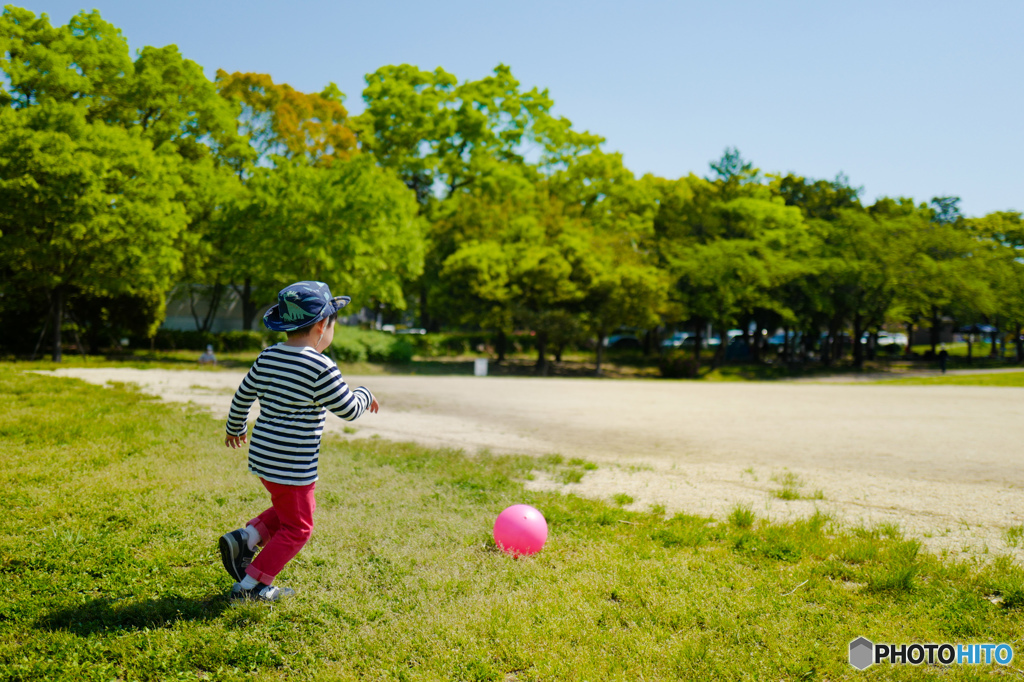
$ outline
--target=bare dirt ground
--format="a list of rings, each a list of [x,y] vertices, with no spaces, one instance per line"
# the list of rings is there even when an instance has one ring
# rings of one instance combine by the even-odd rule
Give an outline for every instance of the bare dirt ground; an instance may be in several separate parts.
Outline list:
[[[562,484],[541,475],[530,486],[606,499],[623,492],[635,500],[628,508],[643,510],[662,504],[668,511],[725,517],[736,504],[749,504],[759,517],[780,520],[809,515],[817,508],[848,524],[898,523],[907,535],[919,538],[933,551],[952,554],[1012,553],[1024,560],[1024,551],[1006,545],[1005,529],[1024,523],[1024,389],[1002,387],[847,385],[795,382],[732,383],[487,377],[347,376],[350,385],[367,385],[381,401],[381,412],[355,421],[356,436],[343,434],[344,422],[330,415],[327,429],[346,437],[377,437],[478,451],[542,454],[557,453],[598,463],[578,484]],[[55,375],[81,378],[92,383],[127,382],[170,401],[195,402],[223,417],[243,373],[104,368],[55,370]],[[775,496],[788,478],[801,500],[783,500]]]

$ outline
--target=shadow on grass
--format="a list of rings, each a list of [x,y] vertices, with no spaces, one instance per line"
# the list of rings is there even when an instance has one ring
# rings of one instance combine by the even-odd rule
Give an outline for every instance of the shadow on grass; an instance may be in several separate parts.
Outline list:
[[[83,636],[112,631],[164,628],[181,621],[190,622],[216,620],[230,605],[230,601],[225,594],[217,594],[204,599],[196,599],[177,596],[167,596],[146,601],[122,604],[118,600],[111,598],[94,599],[83,604],[54,611],[36,621],[35,626],[38,630],[63,631]]]

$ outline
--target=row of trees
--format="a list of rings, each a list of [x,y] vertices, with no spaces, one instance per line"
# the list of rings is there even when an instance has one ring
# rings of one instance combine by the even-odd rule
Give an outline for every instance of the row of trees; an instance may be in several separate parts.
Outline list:
[[[832,341],[851,331],[856,362],[864,361],[861,335],[889,324],[937,326],[947,316],[967,323],[986,321],[1019,331],[1024,319],[1024,228],[1019,212],[965,219],[951,196],[920,204],[905,198],[883,199],[865,207],[844,176],[828,181],[762,173],[729,149],[704,177],[636,178],[596,135],[575,130],[568,120],[553,115],[547,91],[523,89],[506,66],[477,81],[462,81],[441,69],[426,71],[408,65],[384,67],[367,76],[364,113],[351,118],[335,85],[306,94],[259,74],[219,72],[213,82],[173,47],[142,49],[133,60],[119,31],[94,12],[80,14],[60,28],[24,10],[8,7],[0,20],[0,67],[7,81],[0,93],[0,310],[6,343],[32,344],[51,329],[54,356],[59,359],[65,310],[87,345],[98,346],[112,330],[152,334],[161,321],[168,292],[176,285],[215,306],[230,286],[241,298],[246,329],[284,283],[315,278],[390,316],[410,315],[426,328],[471,327],[493,331],[501,354],[507,333],[524,328],[535,331],[541,367],[550,353],[586,338],[597,339],[599,371],[601,340],[616,329],[708,328],[782,327],[816,339],[823,329]]]

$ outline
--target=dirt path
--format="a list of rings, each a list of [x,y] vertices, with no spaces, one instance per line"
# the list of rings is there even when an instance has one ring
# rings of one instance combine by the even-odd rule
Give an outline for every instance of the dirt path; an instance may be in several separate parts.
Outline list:
[[[467,449],[583,457],[600,465],[577,484],[563,485],[542,478],[530,484],[604,498],[623,492],[635,498],[631,508],[642,509],[657,503],[670,510],[724,517],[737,503],[749,504],[759,516],[781,519],[810,515],[816,507],[850,523],[896,522],[935,551],[961,552],[1012,551],[1024,559],[1024,552],[1006,547],[1003,531],[1024,521],[1024,389],[999,387],[847,385],[800,383],[719,383],[463,377],[347,377],[350,384],[369,386],[383,405],[380,415],[366,415],[354,424],[358,437],[373,436]],[[94,383],[129,382],[168,400],[196,402],[223,416],[243,373],[114,369],[58,369],[55,374],[81,378]],[[774,496],[788,473],[796,477],[796,489],[805,499],[786,501]],[[340,433],[344,423],[331,415],[327,429]]]

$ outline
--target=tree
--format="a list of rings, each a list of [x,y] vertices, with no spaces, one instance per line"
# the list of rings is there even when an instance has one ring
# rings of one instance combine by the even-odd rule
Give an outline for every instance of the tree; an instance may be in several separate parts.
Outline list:
[[[174,196],[180,181],[174,155],[156,153],[139,133],[99,122],[87,123],[82,107],[52,102],[29,108],[0,110],[0,271],[3,275],[4,298],[15,297],[25,289],[38,288],[48,293],[52,320],[54,361],[61,360],[61,323],[67,297],[79,294],[95,296],[162,294],[168,290],[182,258],[175,244],[188,219]],[[150,331],[159,323],[162,310],[150,320]]]
[[[0,21],[7,40],[0,63],[10,82],[10,93],[3,97],[12,108],[22,111],[59,103],[76,107],[86,123],[126,129],[156,149],[161,157],[176,157],[176,172],[182,181],[174,183],[174,200],[182,205],[188,216],[189,228],[180,232],[176,248],[184,253],[185,275],[193,281],[217,280],[218,272],[210,272],[209,223],[240,188],[237,176],[253,157],[247,142],[237,132],[235,105],[221,97],[198,65],[182,57],[175,46],[143,48],[133,63],[121,32],[94,12],[76,14],[67,26],[52,27],[44,15],[38,18],[24,10],[8,7]],[[153,306],[151,292],[144,297],[102,297],[123,312],[131,300],[139,301],[139,316],[159,315],[164,306]],[[76,309],[94,311],[96,318],[109,317],[103,306],[77,299]]]
[[[422,267],[422,225],[413,196],[395,176],[375,166],[369,157],[358,157],[326,167],[311,166],[303,160],[291,162],[282,159],[276,168],[255,168],[248,183],[248,195],[231,209],[220,224],[220,242],[234,241],[237,256],[228,263],[228,276],[234,281],[249,280],[256,290],[276,292],[286,282],[307,279],[327,280],[335,290],[351,296],[356,304],[389,306],[400,309],[405,307],[401,284],[405,279],[416,276]],[[243,322],[250,329],[252,317]]]
[[[994,292],[992,313],[993,319],[1003,331],[1004,339],[1007,330],[1013,330],[1017,363],[1024,362],[1024,342],[1021,335],[1024,324],[1024,248],[1024,218],[1020,212],[1005,211],[991,213],[980,218],[972,219],[969,223],[981,246],[979,254],[985,261],[984,272],[988,280],[990,289]]]
[[[992,310],[993,299],[984,274],[984,261],[975,256],[980,246],[957,208],[958,199],[954,197],[936,197],[930,208],[924,205],[915,206],[911,200],[880,200],[868,210],[872,213],[904,218],[907,225],[908,244],[905,261],[910,265],[898,301],[905,317],[929,321],[931,329],[931,353],[936,354],[943,318],[948,315],[962,320]]]
[[[770,310],[784,318],[793,316],[782,292],[800,273],[797,255],[806,250],[807,228],[799,209],[788,206],[761,181],[759,171],[733,150],[727,150],[721,160],[710,165],[717,176],[712,180],[693,176],[659,183],[660,199],[654,225],[659,263],[673,278],[676,322],[690,322],[697,335],[697,357],[699,361],[703,330],[709,323],[724,334],[727,329],[747,320],[758,310]]]
[[[343,105],[344,96],[334,83],[330,83],[319,93],[303,93],[286,84],[275,84],[269,75],[253,73],[228,73],[218,69],[217,86],[221,95],[242,105],[241,127],[262,160],[267,161],[274,156],[295,160],[301,159],[313,165],[329,166],[336,162],[349,159],[355,151],[356,142],[355,134],[349,126],[347,111]]]
[[[479,180],[499,164],[523,164],[521,145],[530,138],[539,120],[546,117],[552,104],[547,92],[535,89],[523,92],[508,66],[498,65],[491,75],[479,80],[459,83],[456,77],[440,68],[429,72],[407,64],[383,67],[366,77],[367,85],[362,94],[367,108],[355,121],[362,147],[374,154],[380,164],[395,171],[415,193],[424,207],[436,189],[443,199]]]
[[[602,139],[586,134],[578,136],[579,144],[568,138],[573,132],[569,129],[561,131],[568,141],[559,145],[563,149],[577,149],[573,154],[561,153],[558,165],[548,178],[548,185],[565,205],[567,215],[579,220],[587,235],[578,268],[585,293],[579,307],[580,325],[596,337],[596,373],[600,375],[605,337],[620,327],[655,327],[666,302],[667,280],[657,267],[654,245],[654,219],[657,209],[657,192],[649,180],[640,181],[623,165],[621,154],[605,152],[599,148]]]
[[[476,191],[490,193],[511,182],[532,182],[524,157],[524,144],[557,127],[548,120],[551,101],[546,92],[535,88],[524,92],[507,66],[497,65],[492,74],[480,80],[459,82],[456,77],[440,68],[428,72],[407,64],[383,67],[366,77],[367,85],[362,94],[367,109],[353,121],[363,150],[372,153],[378,163],[396,173],[416,195],[422,213],[433,224],[450,213],[443,205],[461,193]],[[420,325],[434,330],[442,317],[448,317],[448,306],[431,304],[429,293],[439,289],[439,274],[451,250],[435,243],[433,227],[428,233],[424,275],[407,286],[418,293]]]

